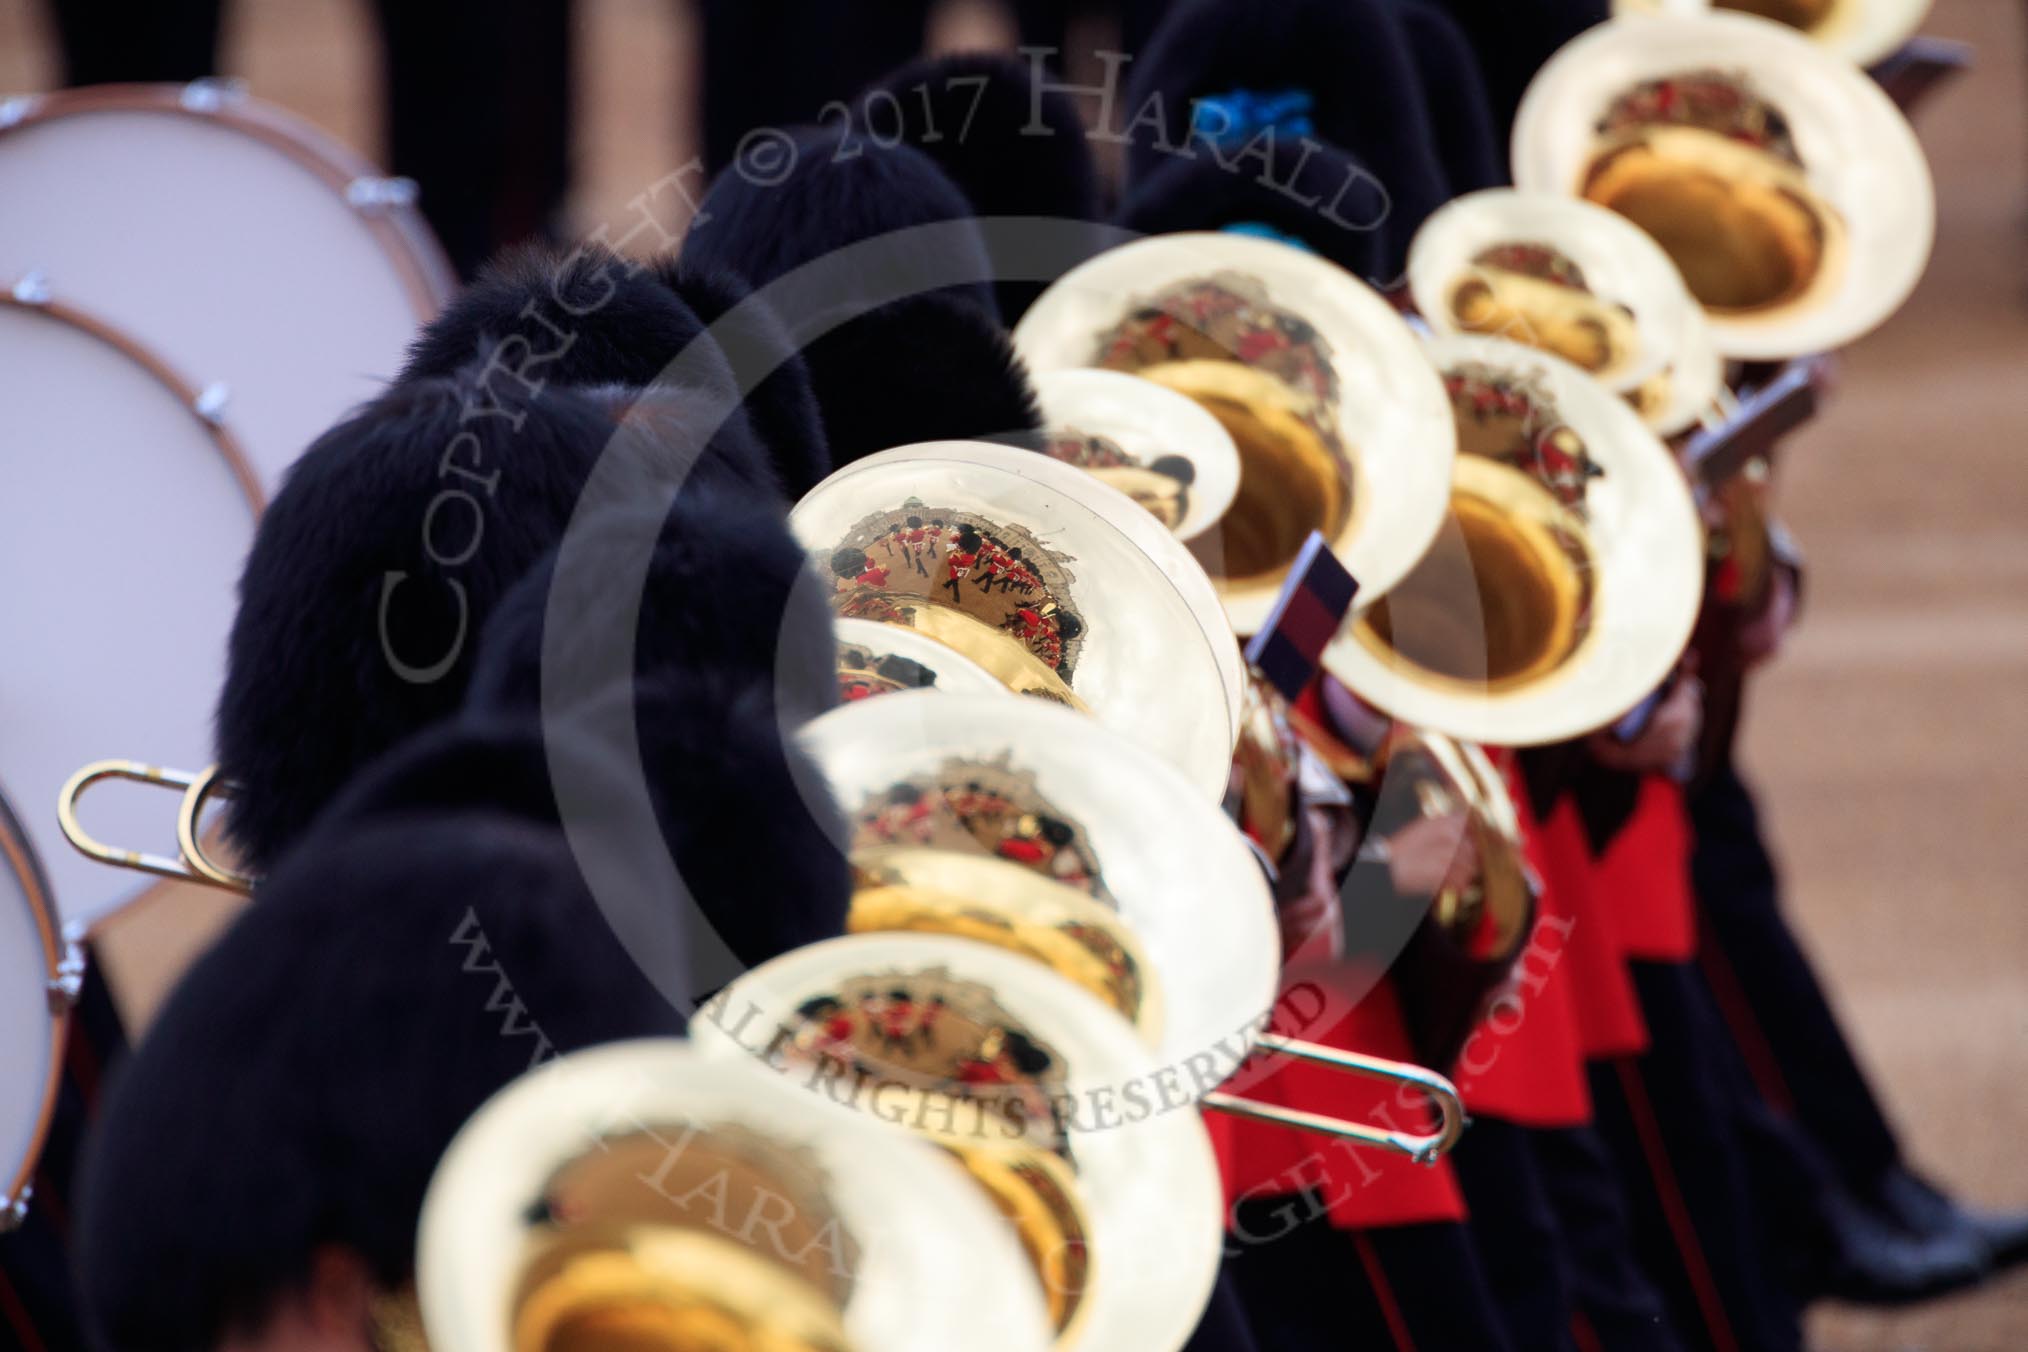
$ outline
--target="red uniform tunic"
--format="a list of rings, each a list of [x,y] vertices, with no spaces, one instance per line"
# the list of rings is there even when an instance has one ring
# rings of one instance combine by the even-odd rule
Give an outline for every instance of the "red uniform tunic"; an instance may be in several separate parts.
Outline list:
[[[1583,1064],[1584,1053],[1572,991],[1574,971],[1567,944],[1576,927],[1568,901],[1549,884],[1542,829],[1529,812],[1526,794],[1518,785],[1511,756],[1499,756],[1517,808],[1527,860],[1545,884],[1535,927],[1506,993],[1496,999],[1464,1045],[1452,1074],[1469,1110],[1523,1126],[1540,1127],[1582,1126],[1590,1121],[1591,1107]]]
[[[1664,775],[1645,776],[1631,817],[1594,866],[1592,888],[1597,894],[1614,898],[1623,946],[1630,956],[1653,961],[1680,962],[1692,960],[1697,951],[1694,897],[1689,875],[1691,839],[1682,787]]]
[[[1396,1154],[1213,1111],[1205,1116],[1221,1165],[1229,1203],[1312,1189],[1323,1195],[1331,1223],[1350,1230],[1464,1219],[1464,1203],[1447,1160],[1424,1166]],[[1358,998],[1366,978],[1345,963],[1325,967],[1309,967],[1285,980],[1282,1010],[1303,1012],[1303,1021],[1277,1019],[1276,1027],[1309,1041],[1395,1060],[1414,1060],[1394,991],[1384,978]],[[1395,1085],[1284,1058],[1272,1058],[1261,1073],[1251,1064],[1227,1087],[1247,1098],[1411,1132],[1428,1131],[1434,1122],[1421,1095]],[[1312,1024],[1306,1015],[1320,1003],[1319,990],[1329,1002],[1328,1012]]]
[[[1583,822],[1574,801],[1566,796],[1559,803],[1542,829],[1541,865],[1546,887],[1562,896],[1575,923],[1568,936],[1567,958],[1572,974],[1571,986],[1582,1052],[1588,1060],[1638,1054],[1647,1048],[1648,1038],[1637,995],[1626,965],[1627,953],[1622,929],[1634,900],[1619,895],[1613,881],[1599,876]]]

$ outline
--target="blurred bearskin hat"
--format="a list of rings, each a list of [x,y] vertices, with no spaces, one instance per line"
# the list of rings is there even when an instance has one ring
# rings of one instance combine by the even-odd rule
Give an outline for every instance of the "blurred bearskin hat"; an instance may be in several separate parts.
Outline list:
[[[808,132],[783,144],[788,166],[765,179],[737,169],[722,174],[703,200],[680,257],[686,267],[730,270],[760,288],[803,351],[835,466],[911,441],[989,436],[1033,430],[1040,424],[1033,393],[1001,326],[990,263],[967,198],[927,156],[905,145],[884,149],[843,128]]]
[[[739,388],[747,389],[743,405],[757,435],[767,445],[781,484],[791,498],[798,498],[831,471],[831,458],[821,416],[806,363],[771,306],[754,296],[746,280],[728,270],[670,259],[657,264],[659,277],[712,329],[712,335]]]
[[[855,102],[857,133],[873,143],[899,138],[932,158],[965,195],[977,216],[997,218],[1041,217],[1056,223],[1092,223],[1101,218],[1099,183],[1085,125],[1076,106],[1049,76],[1039,81],[1028,59],[975,51],[913,61],[870,86]],[[995,292],[1002,319],[1012,325],[1050,280],[1020,276],[1035,264],[1021,254],[1021,232],[1002,227],[985,236],[996,274]],[[1083,245],[1058,260],[1062,272],[1101,247],[1096,230]]]
[[[1237,175],[1258,174],[1263,154],[1286,155],[1285,141],[1335,148],[1367,167],[1386,193],[1389,205],[1389,253],[1379,260],[1382,275],[1398,278],[1405,262],[1406,244],[1420,223],[1449,196],[1417,67],[1403,26],[1384,0],[1288,0],[1266,7],[1239,0],[1184,0],[1159,27],[1147,53],[1134,63],[1126,103],[1130,196],[1169,161],[1198,157]]]
[[[1185,231],[1237,229],[1300,244],[1378,285],[1387,282],[1386,261],[1399,253],[1389,201],[1371,174],[1354,159],[1328,147],[1281,141],[1264,161],[1254,160],[1237,173],[1207,158],[1166,161],[1135,183],[1121,210],[1119,224],[1136,231],[1151,234]]]
[[[454,711],[462,700],[481,626],[497,600],[559,539],[595,459],[613,431],[609,416],[584,396],[553,387],[532,395],[512,379],[484,380],[470,370],[456,377],[418,379],[396,386],[319,437],[291,469],[260,523],[242,574],[215,728],[219,764],[239,791],[227,805],[227,830],[245,867],[266,873],[352,772],[417,728]]]
[[[566,845],[554,830],[485,813],[451,812],[354,826],[307,841],[183,978],[112,1084],[85,1159],[78,1226],[80,1290],[95,1344],[109,1352],[198,1352],[256,1328],[284,1302],[309,1290],[317,1260],[333,1251],[356,1256],[380,1291],[394,1291],[412,1277],[418,1213],[431,1175],[455,1132],[490,1095],[551,1056],[616,1039],[681,1033],[685,1022],[603,924]]]
[[[1464,30],[1438,0],[1387,0],[1400,23],[1414,56],[1450,198],[1507,183],[1507,139],[1495,125],[1483,71]]]

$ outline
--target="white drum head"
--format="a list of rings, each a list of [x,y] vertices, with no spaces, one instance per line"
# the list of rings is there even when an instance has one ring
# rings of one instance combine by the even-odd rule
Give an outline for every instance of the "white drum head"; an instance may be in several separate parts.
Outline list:
[[[0,622],[8,659],[0,665],[0,776],[23,807],[26,825],[64,918],[90,927],[147,885],[139,875],[88,860],[70,847],[56,825],[56,796],[73,772],[94,759],[129,757],[193,768],[212,760],[211,720],[224,671],[226,641],[236,608],[235,590],[258,510],[234,440],[193,412],[190,392],[136,343],[65,306],[32,307],[0,302],[0,405],[7,409],[10,456],[0,504]],[[104,794],[90,801],[87,824],[101,840],[170,853],[169,816],[155,795]]]
[[[11,1211],[22,1203],[32,1181],[58,1094],[66,1017],[52,1011],[50,993],[61,956],[59,925],[43,888],[33,851],[5,799],[0,797],[0,1067],[6,1068],[0,1078],[0,1230]]]
[[[451,274],[411,206],[356,207],[347,201],[348,184],[385,184],[365,162],[298,120],[256,100],[200,85],[216,102],[186,108],[181,87],[117,86],[16,100],[0,120],[0,286],[40,272],[56,295],[117,325],[202,387],[223,383],[227,418],[268,491],[312,439],[396,375],[419,323],[434,314],[450,291]]]

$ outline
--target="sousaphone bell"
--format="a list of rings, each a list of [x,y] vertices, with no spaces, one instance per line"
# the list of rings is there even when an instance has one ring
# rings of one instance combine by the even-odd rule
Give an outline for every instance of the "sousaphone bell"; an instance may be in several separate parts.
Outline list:
[[[1031,451],[978,442],[939,442],[880,452],[845,467],[814,487],[792,510],[790,524],[829,593],[834,614],[909,629],[961,653],[1014,691],[1084,712],[1176,765],[1214,801],[1223,792],[1238,716],[1240,657],[1208,581],[1180,543],[1146,510],[1081,470]]]
[[[1622,214],[1653,236],[1671,257],[1710,319],[1713,341],[1722,355],[1753,360],[1779,359],[1844,346],[1885,320],[1909,294],[1925,265],[1934,235],[1934,194],[1927,163],[1906,121],[1879,87],[1846,61],[1780,24],[1743,14],[1712,13],[1693,16],[1625,17],[1589,29],[1557,52],[1532,80],[1516,115],[1512,146],[1514,181],[1520,189],[1577,195]]]
[[[1276,999],[1282,956],[1271,895],[1257,860],[1230,819],[1161,761],[1118,737],[1041,703],[949,697],[894,700],[832,711],[807,725],[802,741],[845,816],[857,886],[849,923],[854,930],[899,929],[957,935],[1027,956],[1103,1002],[1169,1065],[1187,1068],[1203,1105],[1427,1159],[1448,1150],[1462,1126],[1462,1111],[1450,1084],[1420,1068],[1315,1046],[1263,1028]],[[1282,1109],[1214,1091],[1235,1074],[1256,1049],[1413,1085],[1431,1095],[1440,1123],[1425,1135]]]
[[[1143,506],[1181,540],[1190,541],[1209,529],[1228,511],[1239,486],[1240,465],[1237,447],[1220,423],[1195,402],[1149,381],[1101,369],[1035,372],[1031,377],[1044,420],[1044,451],[1052,457],[1079,466]]]
[[[1666,678],[1690,638],[1703,591],[1703,534],[1687,485],[1671,454],[1631,408],[1581,370],[1544,351],[1494,338],[1464,335],[1430,339],[1427,352],[1449,389],[1458,427],[1451,523],[1406,579],[1337,635],[1323,655],[1326,668],[1364,701],[1410,725],[1496,746],[1527,746],[1567,740],[1602,726],[1629,710]]]
[[[529,1072],[491,1098],[457,1134],[433,1176],[423,1207],[418,1238],[417,1295],[428,1352],[563,1352],[592,1347],[667,1352],[943,1352],[952,1347],[1039,1352],[1051,1341],[1044,1305],[1014,1231],[943,1152],[810,1093],[743,1059],[709,1058],[679,1039],[619,1043],[571,1054]]]
[[[1428,217],[1411,242],[1407,268],[1411,296],[1428,325],[1438,334],[1479,333],[1544,349],[1569,361],[1627,398],[1653,428],[1667,436],[1683,431],[1711,411],[1723,390],[1723,370],[1701,308],[1695,303],[1673,261],[1649,235],[1616,212],[1565,194],[1490,189],[1458,197]]]
[[[1189,232],[1150,237],[1104,252],[1061,277],[1026,312],[1013,333],[1017,349],[1033,372],[1098,367],[1136,375],[1195,399],[1223,424],[1238,448],[1241,468],[1237,497],[1216,527],[1192,546],[1218,586],[1234,630],[1247,635],[1261,627],[1299,550],[1313,530],[1322,532],[1369,597],[1384,593],[1422,550],[1442,520],[1451,438],[1442,396],[1404,320],[1369,286],[1341,268],[1281,242],[1225,233]]]
[[[1613,13],[1627,15],[1694,15],[1714,11],[1735,11],[1756,15],[1794,29],[1858,66],[1868,66],[1888,56],[1915,34],[1931,7],[1931,0],[1614,0]]]
[[[1135,1348],[1171,1352],[1188,1340],[1215,1280],[1223,1238],[1223,1197],[1209,1138],[1177,1068],[1162,1066],[1126,1023],[1093,997],[1035,961],[983,944],[938,933],[864,933],[814,944],[775,958],[738,978],[693,1021],[692,1038],[704,1054],[762,1061],[809,1092],[943,1145],[1014,1223],[1048,1298],[1057,1350]],[[881,703],[950,703],[926,698]]]

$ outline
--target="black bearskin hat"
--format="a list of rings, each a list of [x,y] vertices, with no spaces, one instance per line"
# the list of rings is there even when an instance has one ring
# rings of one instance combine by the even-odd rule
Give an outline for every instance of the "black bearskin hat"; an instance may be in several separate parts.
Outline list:
[[[557,388],[530,395],[511,380],[481,381],[471,374],[399,384],[322,435],[293,466],[261,521],[242,575],[216,723],[217,754],[225,775],[241,788],[227,808],[227,828],[247,867],[265,873],[353,771],[415,729],[452,712],[461,701],[481,625],[496,602],[559,538],[595,457],[612,433],[611,419],[587,398]]]
[[[855,120],[868,141],[899,137],[934,160],[964,194],[981,217],[1042,217],[1057,221],[1097,221],[1101,214],[1097,173],[1084,124],[1075,104],[1025,60],[997,53],[972,52],[923,59],[904,66],[873,85],[856,100]],[[997,299],[1003,320],[1014,323],[1047,283],[1016,278],[1017,261],[1007,256],[1008,244],[989,234],[986,242],[995,262]],[[1084,253],[1096,253],[1101,246],[1095,236]],[[1080,259],[1065,258],[1065,271]]]
[[[110,1352],[196,1352],[261,1322],[280,1300],[305,1289],[320,1249],[356,1253],[381,1289],[395,1290],[412,1275],[418,1210],[439,1158],[461,1124],[497,1089],[551,1056],[616,1039],[680,1033],[685,1022],[603,925],[565,845],[555,831],[482,813],[437,813],[317,835],[268,880],[260,898],[188,972],[113,1082],[84,1161],[79,1220],[79,1285],[94,1343]]]

